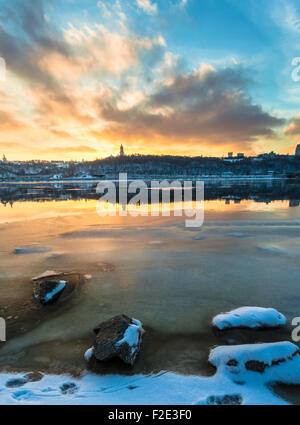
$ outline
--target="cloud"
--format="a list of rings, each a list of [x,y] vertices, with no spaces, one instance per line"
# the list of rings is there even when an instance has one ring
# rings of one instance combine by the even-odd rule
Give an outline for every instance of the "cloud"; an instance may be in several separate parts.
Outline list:
[[[0,27],[0,54],[5,60],[8,68],[23,79],[26,79],[33,84],[41,84],[53,90],[59,90],[59,85],[49,73],[39,67],[37,62],[42,56],[55,52],[69,58],[71,54],[69,47],[49,25],[44,10],[44,0],[36,0],[34,7],[28,2],[24,2],[17,0],[10,0],[9,6],[5,6],[1,12],[1,17],[5,24]]]
[[[284,133],[287,135],[294,136],[300,136],[300,115],[297,115],[291,120],[288,126],[284,129]]]
[[[202,64],[198,70],[188,71],[188,62],[173,52],[169,51],[162,31],[165,27],[154,25],[152,33],[147,29],[141,33],[128,2],[114,2],[98,1],[99,11],[95,20],[90,14],[76,21],[72,1],[58,14],[55,1],[52,5],[44,0],[35,0],[35,8],[28,1],[10,0],[1,8],[0,43],[0,54],[7,62],[7,82],[0,98],[5,113],[0,113],[1,140],[5,143],[11,142],[12,150],[15,143],[23,143],[22,152],[27,152],[28,156],[65,156],[69,153],[85,153],[92,158],[97,151],[93,146],[102,145],[102,152],[110,154],[112,147],[124,142],[139,151],[192,152],[206,145],[208,152],[220,152],[223,145],[251,149],[256,140],[274,137],[276,129],[285,122],[265,111],[249,97],[250,78],[234,58],[236,66],[218,70],[207,64]],[[137,5],[147,14],[154,14],[158,12],[156,0],[136,0]],[[174,5],[184,7],[188,2],[184,0],[175,0]],[[285,133],[296,131],[291,122]]]
[[[97,3],[98,8],[100,9],[103,14],[105,18],[111,18],[112,14],[104,2],[99,0]]]
[[[0,109],[0,127],[1,131],[7,130],[5,131],[15,130],[18,128],[22,128],[26,125],[23,123],[22,123],[15,119],[13,115],[5,111],[1,111]]]
[[[151,3],[151,0],[136,0],[137,5],[146,13],[149,14],[156,14],[157,12],[157,4],[155,3]]]
[[[180,0],[179,7],[182,8],[186,6],[188,1],[189,0]]]
[[[99,151],[98,150],[90,146],[86,145],[79,145],[81,146],[63,147],[58,147],[54,146],[45,150],[45,152],[50,153],[96,153]]]
[[[280,0],[279,2],[275,3],[275,7],[273,11],[273,18],[276,24],[284,29],[292,32],[299,33],[300,31],[300,12],[299,8],[294,5],[292,1]]]
[[[79,65],[84,73],[94,70],[119,75],[135,63],[137,65],[138,60],[135,48],[138,47],[138,40],[129,38],[116,32],[110,32],[102,25],[95,25],[93,28],[86,25],[82,27],[77,27],[70,23],[64,31],[64,36],[67,43],[75,49],[77,53],[76,60],[72,63],[74,66]]]
[[[123,137],[130,139],[134,138],[153,142],[164,139],[166,143],[192,143],[209,145],[228,144],[243,144],[247,148],[260,137],[274,137],[274,128],[284,124],[284,120],[275,117],[264,111],[261,106],[254,104],[247,94],[247,90],[251,82],[240,68],[229,68],[217,71],[208,65],[202,65],[200,69],[188,74],[177,75],[171,83],[164,84],[157,88],[156,92],[137,105],[129,109],[120,109],[117,104],[105,103],[100,105],[102,118],[109,123],[104,131],[106,135]]]

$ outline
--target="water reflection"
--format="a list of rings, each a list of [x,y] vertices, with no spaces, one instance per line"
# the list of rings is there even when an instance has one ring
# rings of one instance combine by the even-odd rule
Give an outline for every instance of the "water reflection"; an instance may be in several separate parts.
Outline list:
[[[209,200],[224,199],[226,205],[230,205],[231,201],[238,205],[242,200],[251,200],[261,203],[269,203],[273,201],[286,200],[290,201],[290,207],[294,207],[299,206],[300,200],[300,183],[296,181],[292,181],[281,179],[268,180],[230,181],[205,181],[205,200]],[[60,201],[73,200],[95,200],[99,199],[96,189],[98,182],[69,182],[53,183],[49,182],[41,183],[0,183],[0,202],[4,205],[10,204],[12,207],[15,202],[33,201],[38,202],[46,202],[50,200]],[[174,191],[171,191],[171,201],[174,201]],[[128,194],[128,202],[132,197],[136,194]],[[149,201],[152,193],[149,189]],[[151,182],[146,182],[149,188]],[[193,194],[195,197],[195,190]]]

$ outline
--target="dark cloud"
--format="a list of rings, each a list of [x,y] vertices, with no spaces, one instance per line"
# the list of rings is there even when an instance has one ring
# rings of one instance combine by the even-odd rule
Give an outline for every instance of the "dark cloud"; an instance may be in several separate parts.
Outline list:
[[[46,49],[48,51],[53,51],[58,52],[68,57],[71,53],[67,45],[59,35],[57,31],[54,31],[48,23],[45,11],[45,0],[33,0],[35,2],[19,0],[10,0],[4,7],[1,13],[2,20],[3,18],[9,25],[16,37],[21,37],[24,41],[28,41],[38,47]]]
[[[0,27],[0,56],[5,59],[7,67],[20,77],[25,79],[35,85],[42,85],[48,89],[59,92],[59,86],[55,80],[51,75],[41,69],[38,65],[35,51],[32,46],[10,34]]]
[[[6,23],[0,26],[0,55],[4,58],[9,69],[11,70],[22,78],[26,79],[35,85],[41,84],[48,89],[59,92],[60,88],[56,80],[46,71],[39,66],[39,61],[42,57],[50,52],[56,51],[65,55],[69,54],[66,44],[59,40],[57,36],[52,33],[45,19],[44,4],[43,0],[35,0],[33,4],[27,1],[11,0],[1,12],[2,22]]]
[[[41,66],[41,60],[50,53],[55,52],[69,57],[71,53],[67,45],[62,37],[50,27],[45,17],[44,0],[35,0],[33,5],[31,1],[9,0],[1,11],[1,18],[3,23],[0,26],[0,56],[4,58],[6,62],[7,68],[23,79],[29,82],[33,88],[39,88],[47,92],[51,93],[52,98],[59,102],[67,104],[72,108],[72,100],[66,95],[62,86],[46,69]]]
[[[79,108],[76,102],[70,93],[67,93],[63,83],[52,75],[50,71],[42,65],[43,59],[52,53],[56,53],[71,61],[75,61],[67,43],[61,33],[54,27],[47,22],[45,11],[45,4],[44,0],[25,1],[17,0],[10,0],[1,12],[1,16],[5,25],[0,25],[0,55],[5,59],[8,69],[30,84],[33,91],[32,99],[36,101],[36,109],[39,116],[48,117],[48,122],[58,111],[76,119],[86,125],[91,121]],[[39,125],[48,127],[44,120],[37,119]]]
[[[158,88],[156,92],[140,105],[128,110],[119,110],[115,104],[100,104],[102,117],[111,123],[107,131],[111,133],[146,138],[158,136],[170,138],[174,141],[204,141],[216,144],[246,142],[250,143],[260,136],[272,137],[274,134],[273,129],[284,124],[284,120],[279,119],[264,111],[261,106],[255,105],[247,95],[247,91],[251,81],[242,69],[238,68],[218,71],[208,70],[187,75],[178,75],[170,85],[165,84]]]

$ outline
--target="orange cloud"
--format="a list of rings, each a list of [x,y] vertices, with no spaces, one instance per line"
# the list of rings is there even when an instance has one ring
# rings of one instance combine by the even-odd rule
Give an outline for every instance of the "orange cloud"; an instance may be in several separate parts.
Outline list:
[[[112,30],[103,25],[65,23],[62,29],[45,17],[44,1],[36,0],[35,9],[26,2],[18,2],[18,17],[14,12],[14,0],[6,6],[11,8],[8,16],[11,26],[3,25],[0,29],[0,55],[7,59],[7,82],[0,94],[3,113],[0,112],[0,145],[6,152],[19,158],[56,158],[69,159],[71,153],[75,157],[83,156],[90,159],[118,152],[118,148],[121,143],[125,144],[127,153],[165,153],[221,155],[230,150],[252,152],[259,143],[264,144],[268,139],[274,141],[277,129],[283,125],[284,121],[265,111],[248,96],[249,80],[240,66],[219,70],[206,63],[191,72],[183,72],[184,67],[181,58],[168,50],[166,40],[158,33],[152,38],[139,36],[125,25],[129,24],[119,2],[115,3],[115,10],[106,7],[103,1],[98,4],[100,10],[117,19]],[[157,9],[155,1],[138,0],[139,5],[144,11],[153,12]],[[299,137],[297,116],[284,131],[288,135]],[[24,33],[22,38],[15,28]]]

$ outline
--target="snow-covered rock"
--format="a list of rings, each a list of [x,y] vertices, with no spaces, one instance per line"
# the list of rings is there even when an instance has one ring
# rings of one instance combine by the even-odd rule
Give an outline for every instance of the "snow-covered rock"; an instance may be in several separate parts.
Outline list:
[[[273,308],[251,307],[243,307],[230,311],[226,313],[222,313],[213,318],[212,325],[220,330],[231,328],[238,328],[242,327],[253,328],[276,327],[286,324],[286,317],[275,309]]]
[[[52,270],[48,270],[40,275],[32,278],[33,284],[33,291],[34,297],[36,301],[43,305],[55,302],[59,300],[59,303],[63,303],[69,300],[77,290],[79,290],[86,281],[86,279],[80,273],[72,272],[57,272]]]
[[[35,285],[34,292],[34,296],[36,300],[37,300],[43,305],[55,302],[66,288],[66,281],[60,280],[47,280],[39,283]]]
[[[230,376],[235,380],[248,381],[254,379],[254,382],[260,382],[265,384],[275,382],[291,384],[296,384],[300,383],[300,358],[298,346],[290,342],[286,341],[284,342],[240,345],[234,346],[221,346],[217,347],[210,352],[209,361],[212,365],[216,367],[219,373],[224,373]]]
[[[132,365],[134,364],[136,357],[139,352],[142,338],[143,330],[141,322],[135,319],[131,319],[124,315],[118,315],[102,323],[94,329],[96,336],[94,347],[93,356],[100,361],[106,361],[118,356],[126,363]]]

